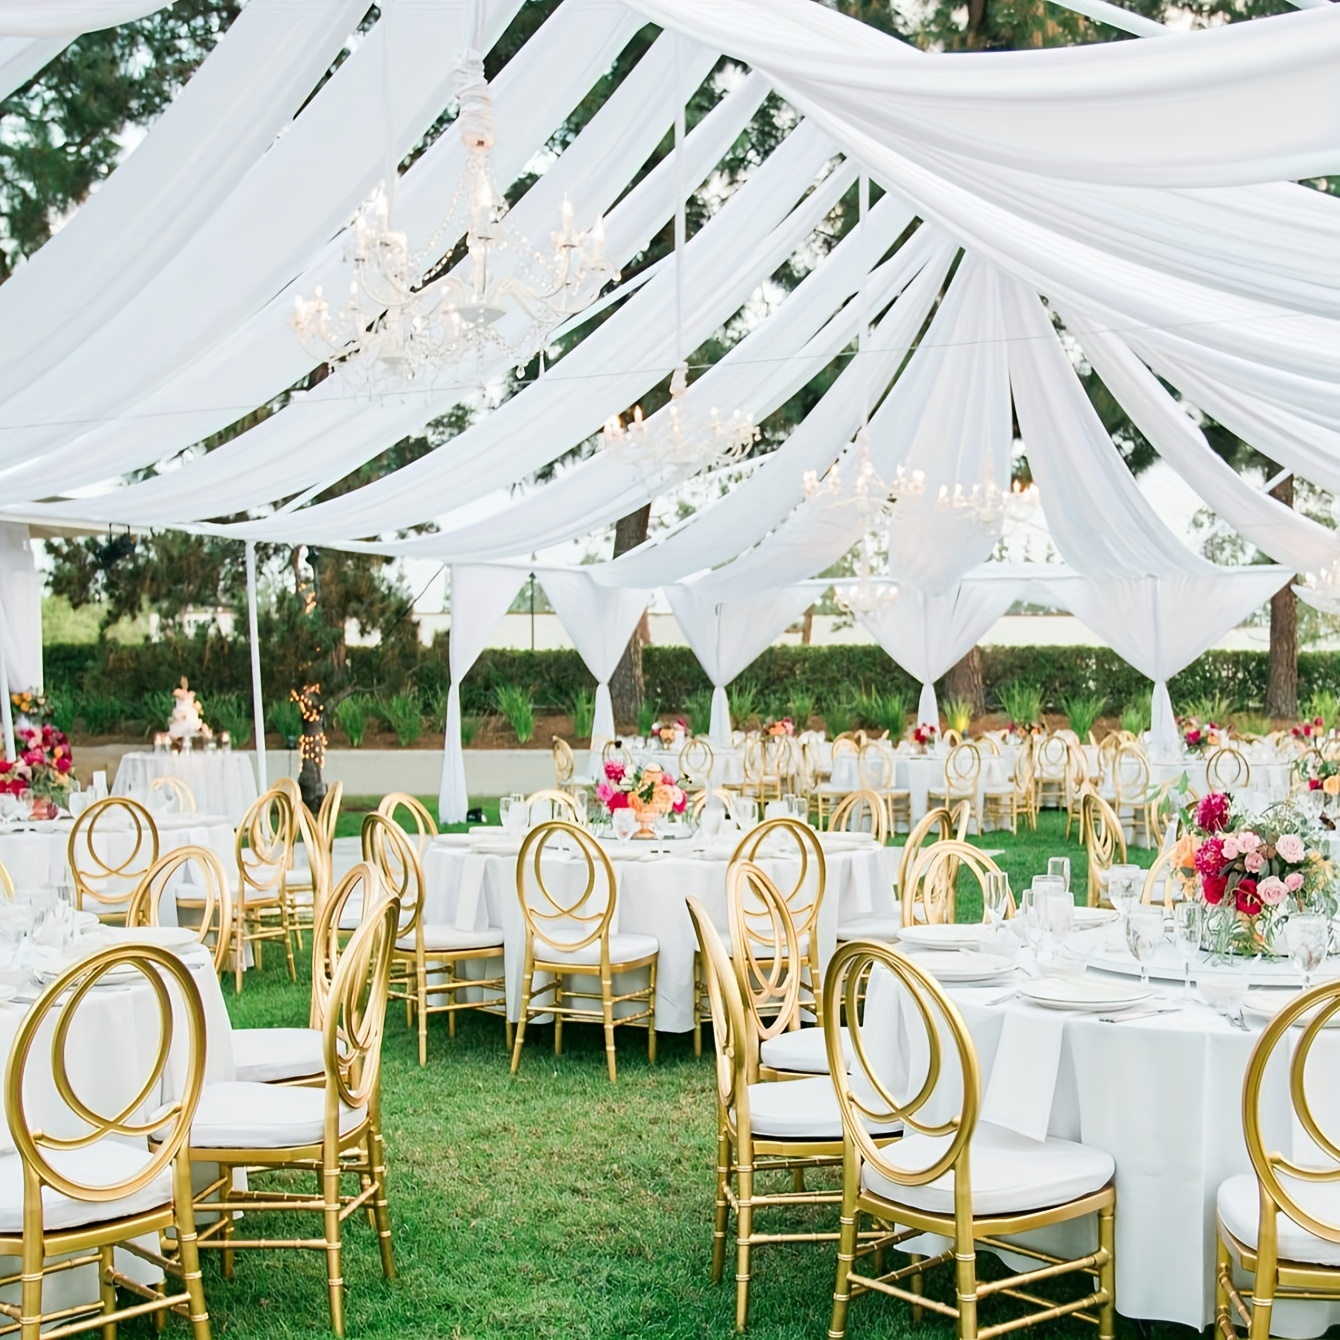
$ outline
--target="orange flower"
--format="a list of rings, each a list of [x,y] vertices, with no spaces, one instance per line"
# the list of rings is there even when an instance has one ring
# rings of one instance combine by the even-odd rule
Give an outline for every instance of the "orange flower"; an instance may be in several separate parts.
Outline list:
[[[1324,780],[1322,786],[1323,792],[1328,795],[1340,795],[1340,774],[1334,774]]]

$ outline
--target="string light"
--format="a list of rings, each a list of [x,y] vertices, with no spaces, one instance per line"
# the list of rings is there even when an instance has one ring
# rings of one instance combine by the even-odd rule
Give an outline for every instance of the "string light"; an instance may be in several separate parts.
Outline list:
[[[298,743],[300,757],[304,764],[310,763],[319,771],[324,767],[327,737],[322,727],[324,720],[324,708],[319,697],[321,689],[319,684],[305,685],[301,691],[291,690],[291,700],[297,704],[304,727]],[[318,728],[310,732],[304,728],[313,724]]]

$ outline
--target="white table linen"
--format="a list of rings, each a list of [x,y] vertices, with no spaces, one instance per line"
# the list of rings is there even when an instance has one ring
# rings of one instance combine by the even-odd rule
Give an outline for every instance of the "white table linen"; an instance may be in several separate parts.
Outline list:
[[[249,753],[217,750],[180,753],[133,752],[122,756],[112,787],[112,794],[128,796],[147,804],[150,796],[149,785],[154,778],[165,776],[178,777],[191,788],[199,813],[224,815],[236,826],[258,795],[252,757]]]
[[[888,748],[884,750],[894,761],[894,788],[910,792],[911,819],[914,826],[928,811],[928,792],[945,786],[945,754],[907,754]],[[973,823],[976,828],[982,818],[984,793],[987,788],[1004,788],[1010,785],[1015,750],[1007,749],[999,756],[983,752],[979,783],[973,806]],[[861,786],[857,756],[849,751],[838,754],[832,766],[831,784],[834,788],[852,790]]]
[[[696,941],[685,901],[691,896],[703,900],[720,930],[727,931],[726,873],[729,862],[728,843],[708,853],[654,854],[612,844],[609,848],[618,879],[617,930],[654,936],[659,944],[655,1023],[659,1031],[684,1032],[693,1027],[693,963]],[[516,890],[516,856],[491,850],[481,854],[456,843],[440,842],[431,845],[425,860],[425,921],[471,929],[500,925],[503,931],[508,1016],[518,1018],[524,954],[524,925]],[[864,916],[898,917],[898,906],[893,890],[898,852],[869,843],[825,852],[827,884],[819,922],[820,963],[826,963],[835,950],[838,921]],[[760,863],[785,888],[794,883],[797,860],[764,856]],[[461,924],[462,898],[474,903],[464,911],[468,926]]]

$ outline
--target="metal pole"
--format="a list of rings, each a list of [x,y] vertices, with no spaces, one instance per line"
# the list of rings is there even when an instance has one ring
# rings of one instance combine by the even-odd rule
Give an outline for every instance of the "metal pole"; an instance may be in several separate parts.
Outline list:
[[[262,794],[268,790],[268,773],[265,743],[264,720],[258,627],[255,544],[249,540],[245,544],[249,635],[252,681],[254,729],[255,733],[257,780],[259,790]]]

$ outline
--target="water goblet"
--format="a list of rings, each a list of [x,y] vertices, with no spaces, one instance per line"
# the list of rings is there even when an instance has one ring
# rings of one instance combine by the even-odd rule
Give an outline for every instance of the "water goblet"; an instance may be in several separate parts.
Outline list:
[[[709,802],[702,811],[699,822],[701,831],[709,843],[715,840],[720,834],[725,816],[721,804]]]
[[[505,830],[508,826],[508,818],[513,802],[513,798],[509,795],[500,797],[499,802],[499,815],[500,823]]]
[[[625,843],[630,840],[639,826],[639,822],[637,817],[630,808],[624,807],[613,811],[612,824],[616,838],[621,843]]]
[[[1126,920],[1126,937],[1127,947],[1140,964],[1141,971],[1140,976],[1141,984],[1147,986],[1149,982],[1148,964],[1155,958],[1164,938],[1164,921],[1162,908],[1148,906],[1134,906],[1129,909]]]
[[[996,937],[999,927],[1005,916],[1010,901],[1010,891],[1008,873],[1001,871],[987,871],[983,891],[984,909],[992,931],[992,938]]]
[[[1184,1000],[1191,997],[1191,966],[1200,948],[1203,922],[1203,906],[1200,902],[1188,899],[1177,903],[1174,908],[1174,942],[1184,966]]]
[[[1284,939],[1292,964],[1302,975],[1304,992],[1310,989],[1312,975],[1325,959],[1328,945],[1329,927],[1325,917],[1309,913],[1299,914],[1290,915],[1284,926]]]
[[[1070,890],[1071,871],[1070,858],[1062,856],[1048,858],[1047,877],[1060,879],[1066,892]]]

